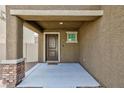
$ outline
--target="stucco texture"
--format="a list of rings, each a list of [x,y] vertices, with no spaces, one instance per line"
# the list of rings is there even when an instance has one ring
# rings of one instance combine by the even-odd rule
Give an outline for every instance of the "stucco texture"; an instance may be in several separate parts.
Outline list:
[[[60,32],[60,61],[63,62],[79,62],[79,42],[77,43],[69,43],[71,44],[67,43],[66,44],[67,36],[66,32],[67,32],[69,31],[63,30],[44,30],[44,32]],[[41,45],[40,43],[41,50],[40,48],[41,53],[40,51],[41,55],[40,53],[41,57],[41,61],[43,62],[43,33],[39,36],[41,36],[40,39],[41,37],[40,41]]]
[[[9,59],[18,59],[23,57],[23,21],[20,19],[14,16],[13,17],[12,15],[10,20],[7,20],[7,24],[6,39],[6,58]]]
[[[38,39],[39,37],[38,42],[39,42],[38,45],[38,58],[39,62],[43,62],[43,45],[44,47],[43,43],[44,45],[43,41],[44,41],[43,37],[43,33],[46,32],[60,32],[60,62],[79,62],[79,42],[77,43],[66,43],[67,37],[66,31],[67,32],[69,31],[66,30],[44,30],[43,32],[39,33]],[[79,38],[78,39],[79,41]]]
[[[95,21],[91,22],[85,22],[85,23],[80,29],[80,61],[83,66],[98,80],[99,80],[104,87],[124,87],[124,51],[124,28],[124,6],[103,6],[101,7],[104,11],[104,13],[103,17],[100,18]]]
[[[20,47],[19,49],[18,47],[18,51],[15,50],[17,50],[16,47],[18,44],[14,43],[17,42],[10,39],[12,39],[16,40],[13,35],[15,35],[17,33],[16,30],[19,30],[20,30],[20,34],[21,32],[21,26],[18,27],[18,26],[19,25],[22,25],[22,23],[20,19],[15,19],[15,21],[17,21],[17,26],[14,25],[16,24],[12,24],[11,23],[13,22],[14,23],[13,20],[9,20],[13,18],[13,16],[10,16],[10,9],[21,9],[42,10],[99,10],[100,8],[100,6],[73,6],[75,5],[68,6],[64,5],[66,6],[59,6],[57,5],[53,6],[47,5],[49,6],[35,6],[31,5],[33,6],[28,5],[24,6],[26,5],[17,6],[19,5],[8,5],[6,6],[7,14],[7,59],[18,58],[19,58],[21,54],[22,54],[21,52],[22,48]],[[75,44],[67,44],[66,41],[66,30],[60,31],[62,30],[56,31],[60,32],[61,45],[60,48],[61,48],[60,51],[60,56],[61,56],[60,58],[61,62],[79,62],[79,43]],[[39,51],[38,49],[39,58],[38,56],[39,61],[43,62],[43,34],[42,30],[40,34],[39,32]],[[19,57],[15,57],[17,52],[19,52],[18,53],[17,56],[19,56]],[[27,27],[31,28],[33,27],[28,25]],[[11,56],[10,54],[13,50],[13,54]],[[11,29],[12,29],[10,32],[10,24],[11,24],[11,25]],[[12,35],[8,35],[12,33],[13,33],[15,34]],[[16,27],[18,28],[15,29],[15,28]],[[13,31],[14,29],[15,31]],[[55,32],[54,30],[53,32]],[[21,46],[23,45],[19,45]],[[10,47],[12,48],[9,48]]]

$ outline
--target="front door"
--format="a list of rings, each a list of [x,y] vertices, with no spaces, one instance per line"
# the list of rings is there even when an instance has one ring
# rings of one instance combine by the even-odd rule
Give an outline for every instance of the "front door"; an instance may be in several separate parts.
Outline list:
[[[46,34],[46,61],[54,61],[52,62],[57,61],[58,61],[58,34]]]

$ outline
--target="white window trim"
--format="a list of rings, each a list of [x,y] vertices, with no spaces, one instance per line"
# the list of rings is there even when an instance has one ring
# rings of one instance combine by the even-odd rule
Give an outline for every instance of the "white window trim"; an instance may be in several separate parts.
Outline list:
[[[78,41],[77,37],[78,32],[66,32],[67,34],[67,38],[66,43],[78,43]],[[74,41],[69,41],[68,38],[68,34],[75,34],[76,36],[75,38],[77,39]]]

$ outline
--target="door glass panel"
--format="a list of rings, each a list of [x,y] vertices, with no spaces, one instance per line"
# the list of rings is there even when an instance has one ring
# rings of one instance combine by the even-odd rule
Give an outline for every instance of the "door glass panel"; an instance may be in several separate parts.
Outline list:
[[[49,48],[55,48],[56,46],[55,37],[49,37]]]

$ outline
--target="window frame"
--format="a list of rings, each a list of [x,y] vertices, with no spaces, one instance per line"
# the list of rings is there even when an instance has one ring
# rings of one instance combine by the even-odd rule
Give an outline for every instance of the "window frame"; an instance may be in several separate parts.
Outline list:
[[[66,44],[67,43],[78,43],[77,34],[78,34],[77,30],[76,32],[73,32],[69,31],[71,32],[66,32],[67,36]],[[75,36],[75,40],[74,41],[70,41],[69,38],[69,34],[74,34]]]

